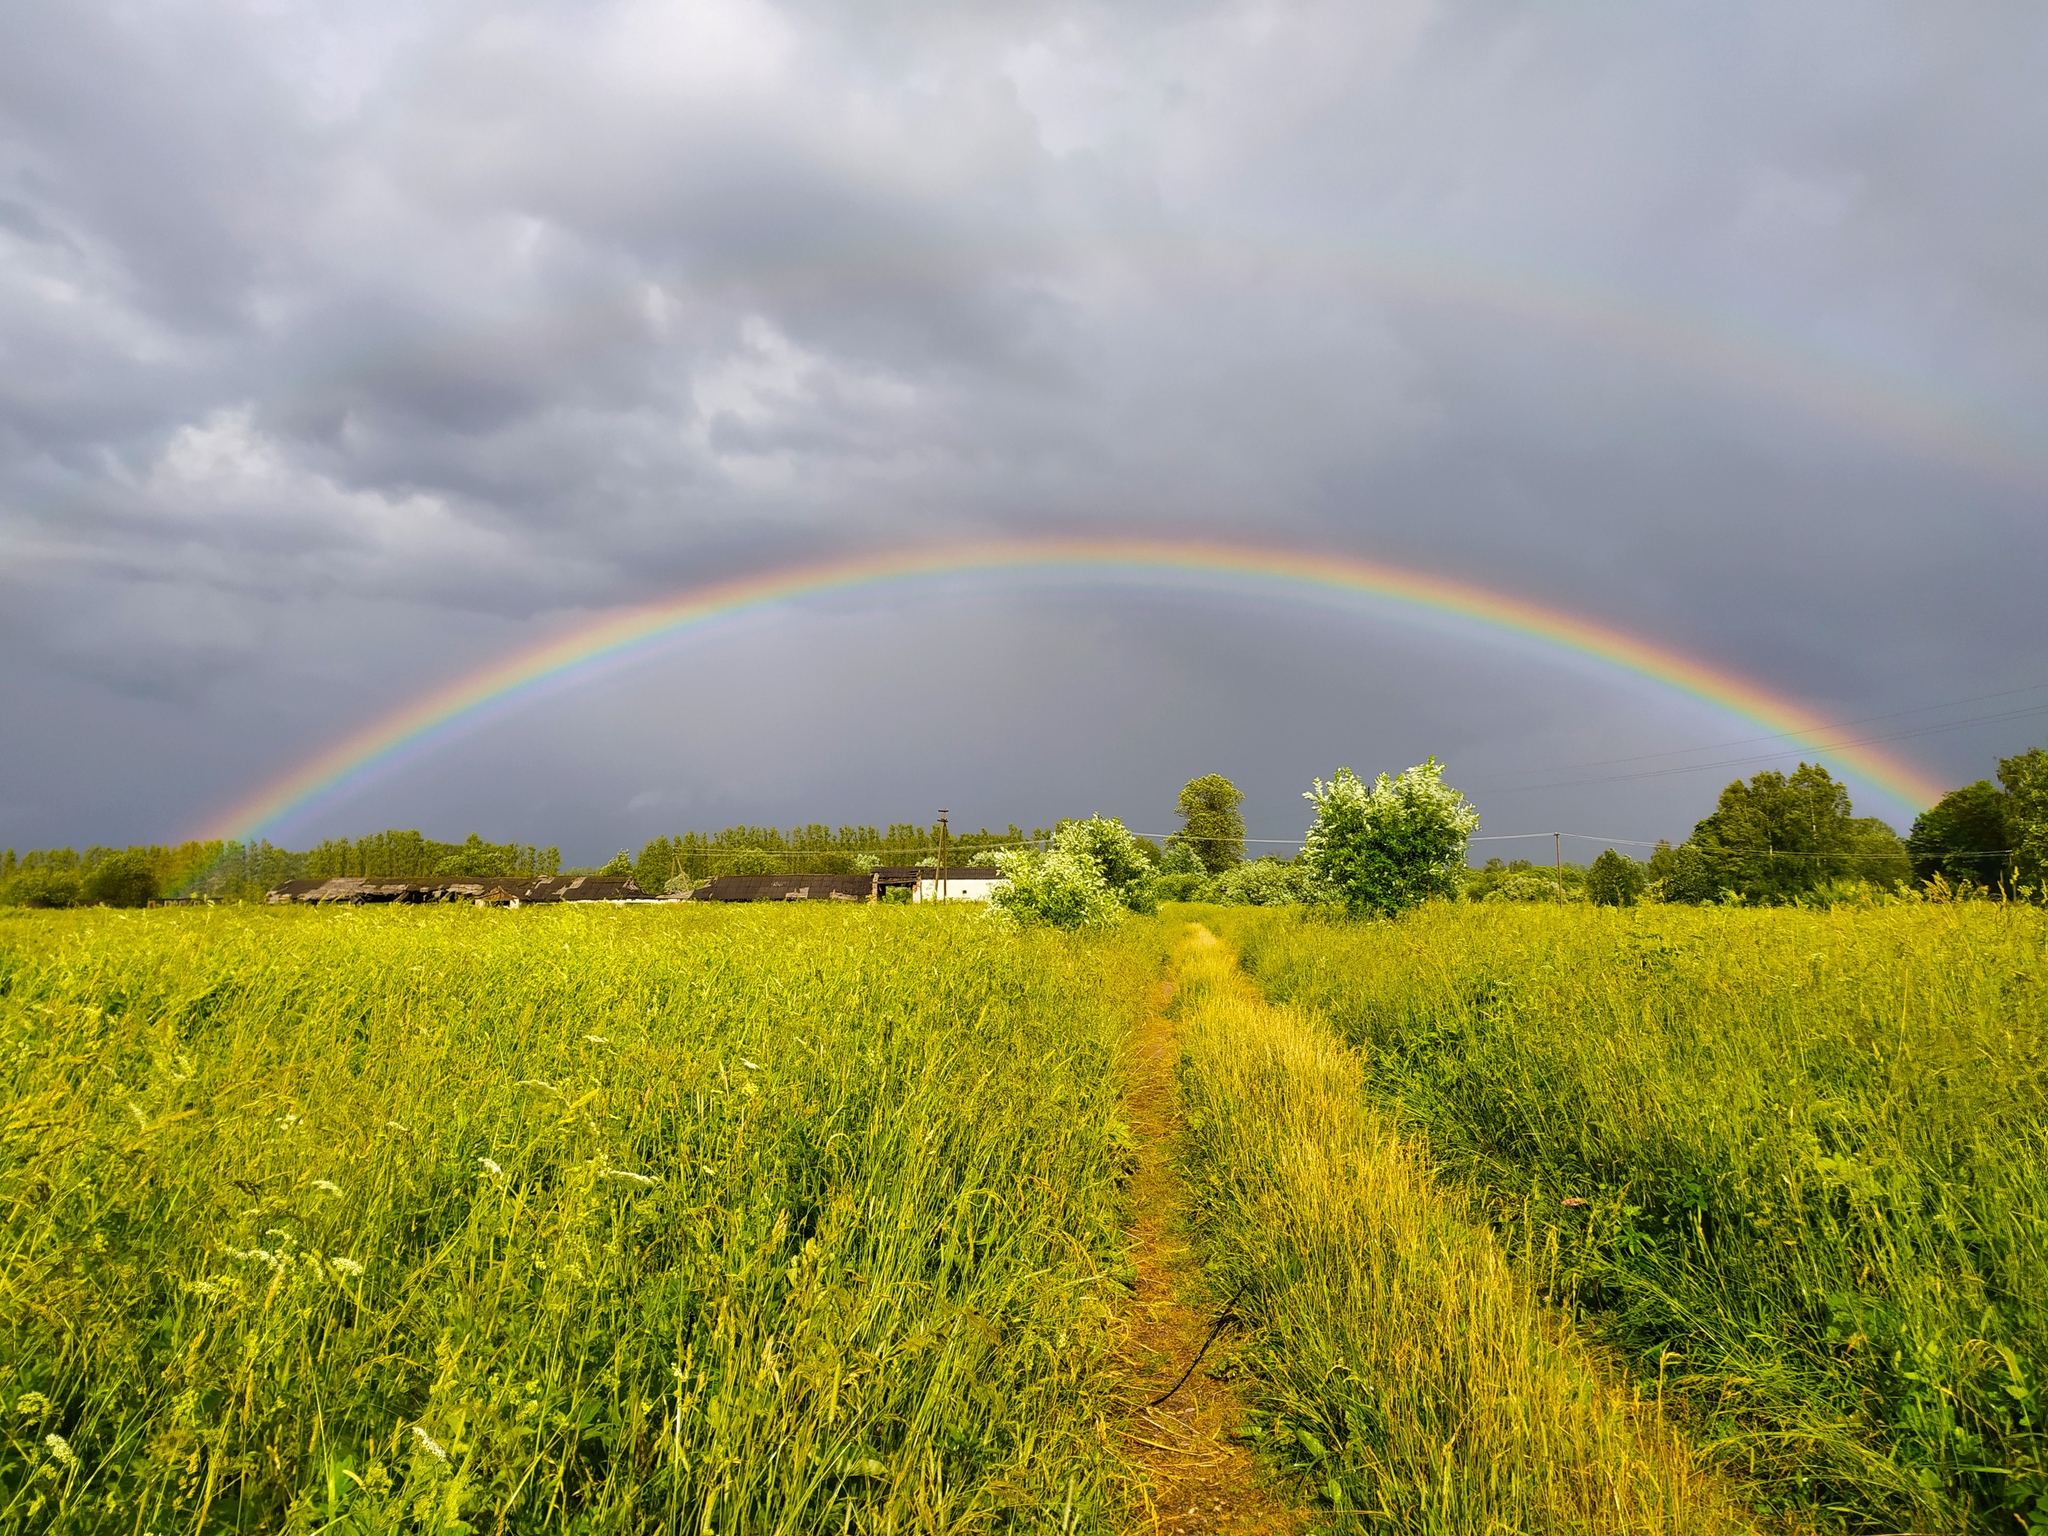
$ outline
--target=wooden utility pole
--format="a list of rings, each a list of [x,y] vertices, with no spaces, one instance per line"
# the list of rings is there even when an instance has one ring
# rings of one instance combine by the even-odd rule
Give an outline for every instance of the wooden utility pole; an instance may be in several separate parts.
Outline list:
[[[1553,833],[1554,839],[1556,879],[1561,896],[1563,884],[1562,879],[1561,833]]]
[[[947,821],[948,811],[942,807],[939,811],[939,825],[937,880],[938,898],[941,902],[946,899],[946,872],[948,825]]]

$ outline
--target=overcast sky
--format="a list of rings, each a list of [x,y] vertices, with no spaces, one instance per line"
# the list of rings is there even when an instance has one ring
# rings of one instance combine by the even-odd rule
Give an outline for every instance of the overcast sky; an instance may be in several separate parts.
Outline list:
[[[1078,533],[1238,539],[1389,561],[1534,598],[1694,653],[1871,734],[1946,783],[2048,737],[2048,15],[2038,5],[1023,4],[75,3],[7,6],[0,115],[0,845],[171,841],[414,694],[619,605],[830,555],[987,536]],[[1298,836],[1311,777],[1443,758],[1497,835],[1562,828],[1612,838],[1682,837],[1734,770],[1794,761],[1747,722],[1582,659],[1384,612],[1101,584],[1006,579],[792,604],[512,714],[274,833],[290,845],[390,826],[559,844],[572,862],[728,821],[1036,823],[1097,810],[1162,833],[1183,779],[1215,770],[1238,780],[1255,836]],[[1859,806],[1904,826],[1914,809],[1857,782]]]

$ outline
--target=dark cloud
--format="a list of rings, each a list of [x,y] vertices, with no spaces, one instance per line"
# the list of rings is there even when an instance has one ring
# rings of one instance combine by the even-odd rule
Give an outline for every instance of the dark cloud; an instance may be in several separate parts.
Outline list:
[[[1487,583],[1691,649],[1845,720],[2038,682],[2048,651],[2032,616],[2048,567],[2048,294],[2046,22],[2033,7],[1553,8],[1438,3],[821,7],[794,3],[341,5],[313,13],[200,1],[154,10],[77,4],[18,19],[0,59],[0,357],[0,839],[18,845],[176,836],[291,763],[428,686],[617,604],[784,563],[941,538],[1085,531],[1231,538],[1351,552]],[[1588,764],[1749,736],[1745,723],[1563,657],[1379,617],[1189,593],[992,588],[804,606],[516,715],[322,812],[300,837],[399,822],[563,842],[579,858],[691,823],[923,817],[940,801],[995,822],[1100,808],[1159,823],[1180,778],[1217,767],[1242,776],[1265,836],[1293,832],[1310,775],[1450,756],[1495,825],[1587,820],[1620,837],[1682,834],[1724,773],[1621,779]],[[1910,739],[1900,752],[1956,781],[2048,733],[2035,715]]]

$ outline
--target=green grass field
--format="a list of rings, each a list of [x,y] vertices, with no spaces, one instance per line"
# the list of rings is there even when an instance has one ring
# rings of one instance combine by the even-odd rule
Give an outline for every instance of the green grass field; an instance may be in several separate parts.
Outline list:
[[[0,1531],[63,1532],[1093,1532],[1150,1530],[1127,1422],[1124,1041],[1175,950],[1185,1226],[1206,1266],[1206,1306],[1236,1295],[1244,1329],[1221,1347],[1268,1468],[1328,1528],[1385,1532],[2020,1532],[2048,1525],[2038,1379],[2048,1357],[2047,916],[1985,904],[1762,911],[1490,905],[1430,908],[1393,923],[1345,926],[1284,909],[1182,908],[1094,937],[1007,931],[970,910],[853,907],[92,911],[0,915]]]
[[[1156,968],[1142,931],[1109,942],[998,933],[971,914],[879,909],[84,912],[0,918],[0,1199],[6,1210],[0,1337],[0,1529],[67,1531],[869,1531],[1099,1528],[1125,1497],[1105,1432],[1122,1258],[1118,1190],[1125,1152],[1114,1064],[1126,1005]]]
[[[1894,905],[1827,912],[1649,907],[1626,911],[1496,904],[1428,909],[1396,924],[1342,929],[1279,912],[1217,909],[1211,921],[1240,946],[1265,993],[1323,1018],[1357,1051],[1365,1093],[1429,1158],[1438,1186],[1494,1230],[1526,1280],[1591,1325],[1641,1383],[1682,1406],[1691,1438],[1764,1509],[1857,1531],[2016,1531],[2048,1524],[2041,1397],[2048,1331],[2048,913],[1975,903]]]

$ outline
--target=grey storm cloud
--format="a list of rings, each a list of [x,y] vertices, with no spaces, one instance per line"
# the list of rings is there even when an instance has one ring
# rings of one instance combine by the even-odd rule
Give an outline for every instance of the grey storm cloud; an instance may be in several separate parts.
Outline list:
[[[0,843],[174,838],[297,761],[429,687],[612,607],[777,565],[937,540],[1064,533],[1200,537],[1342,551],[1491,585],[1695,651],[1842,720],[1896,713],[1903,731],[2048,703],[1926,707],[2041,683],[2048,652],[2036,615],[2048,563],[2047,20],[2037,8],[1260,3],[833,7],[756,1],[291,7],[195,1],[149,8],[78,4],[15,15],[0,78]],[[560,842],[577,858],[689,824],[924,817],[940,802],[996,823],[1104,809],[1156,831],[1180,779],[1217,768],[1240,777],[1261,835],[1295,833],[1309,776],[1447,756],[1498,831],[1576,823],[1617,838],[1681,835],[1726,774],[1661,769],[1743,757],[1744,722],[1541,651],[1256,601],[1025,584],[809,606],[545,702],[417,762],[283,836],[403,826]],[[2045,734],[2038,714],[1931,732],[1896,747],[1934,777],[1961,782]],[[1625,778],[1601,763],[1697,748]]]

